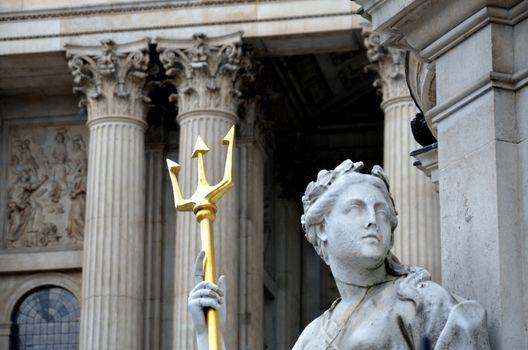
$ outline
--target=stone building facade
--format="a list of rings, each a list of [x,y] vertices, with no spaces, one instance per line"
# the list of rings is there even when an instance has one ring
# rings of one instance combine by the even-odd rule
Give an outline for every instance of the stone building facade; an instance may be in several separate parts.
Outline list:
[[[0,350],[42,344],[67,349],[188,349],[195,345],[186,305],[194,262],[200,247],[198,226],[190,213],[176,213],[164,158],[170,158],[182,164],[179,180],[185,196],[192,193],[196,179],[196,165],[190,154],[199,134],[211,148],[205,159],[211,183],[221,179],[226,153],[220,142],[232,124],[237,124],[235,186],[220,203],[215,233],[219,273],[227,275],[229,313],[225,340],[229,349],[290,349],[304,326],[327,308],[337,294],[328,270],[305,241],[300,226],[300,199],[305,186],[322,168],[331,169],[347,158],[385,166],[400,216],[394,251],[404,263],[424,266],[452,292],[481,301],[488,309],[493,347],[500,349],[526,349],[526,326],[524,208],[526,193],[524,137],[526,123],[527,1],[444,1],[360,1],[290,0],[84,1],[82,5],[64,0],[44,2],[5,1],[0,6]],[[414,136],[409,124],[419,111],[425,116],[413,123]]]

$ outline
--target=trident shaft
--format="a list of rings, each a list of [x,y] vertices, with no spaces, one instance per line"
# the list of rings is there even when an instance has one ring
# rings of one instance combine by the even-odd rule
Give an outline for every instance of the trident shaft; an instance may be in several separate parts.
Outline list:
[[[200,226],[202,248],[205,252],[204,269],[204,280],[209,282],[216,283],[213,225],[216,216],[217,208],[216,203],[233,185],[233,157],[234,135],[234,125],[228,132],[223,140],[223,144],[228,145],[224,174],[223,178],[217,185],[209,185],[205,172],[203,155],[210,150],[199,135],[192,156],[198,160],[198,183],[195,193],[188,199],[183,198],[176,176],[181,167],[179,164],[167,159],[167,163],[173,188],[176,209],[180,211],[193,211]],[[219,319],[217,311],[212,308],[208,308],[206,314],[208,333],[208,342],[210,350],[221,350],[221,341]]]

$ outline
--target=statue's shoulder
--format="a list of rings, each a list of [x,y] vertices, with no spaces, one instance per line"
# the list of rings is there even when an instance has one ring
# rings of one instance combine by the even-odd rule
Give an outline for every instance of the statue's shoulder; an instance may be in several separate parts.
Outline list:
[[[332,313],[341,300],[341,298],[339,298],[334,301],[330,308],[321,315],[308,324],[304,329],[294,346],[292,350],[301,350],[320,349],[322,344],[326,344],[326,339],[338,330],[329,325]],[[321,329],[325,329],[325,333],[321,334]]]
[[[317,342],[319,338],[318,335],[321,325],[321,318],[325,315],[323,314],[311,322],[306,326],[296,342],[292,350],[310,349],[312,348],[316,349],[318,345],[313,342]]]

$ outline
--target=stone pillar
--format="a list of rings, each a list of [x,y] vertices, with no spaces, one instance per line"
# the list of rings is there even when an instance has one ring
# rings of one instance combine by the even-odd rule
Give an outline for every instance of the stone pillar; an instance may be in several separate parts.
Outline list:
[[[243,83],[253,78],[248,71],[249,59],[242,54],[242,34],[238,32],[227,36],[208,38],[202,34],[195,35],[189,40],[157,39],[160,59],[178,92],[170,98],[177,102],[178,111],[177,121],[180,127],[179,162],[182,166],[178,176],[184,197],[189,197],[195,192],[197,180],[197,163],[191,156],[197,136],[201,136],[210,147],[211,151],[205,156],[206,173],[210,184],[217,183],[222,178],[226,159],[226,148],[220,143],[231,126],[238,123],[237,111],[239,103],[240,89]],[[239,284],[239,262],[240,240],[238,225],[237,198],[238,184],[221,199],[218,205],[219,209],[215,223],[215,241],[217,272],[226,275],[229,310],[224,339],[228,349],[238,349],[238,326],[239,312],[237,303]],[[187,308],[188,294],[193,286],[193,268],[195,259],[201,248],[199,227],[193,213],[180,213],[176,226],[176,244],[173,348],[182,350],[194,348],[194,336]]]
[[[492,349],[528,349],[528,281],[526,273],[528,266],[528,205],[528,42],[525,37],[528,32],[528,9],[525,0],[512,9],[514,1],[494,9],[499,15],[482,11],[489,18],[477,18],[485,26],[475,30],[468,25],[461,30],[472,35],[455,44],[437,59],[437,105],[428,113],[437,129],[439,144],[438,155],[441,211],[442,219],[442,273],[445,286],[457,294],[477,299],[487,308]],[[517,11],[522,11],[523,15],[516,15]]]
[[[74,91],[83,95],[81,102],[87,109],[90,138],[88,161],[86,221],[84,247],[81,316],[80,349],[143,349],[143,290],[144,286],[143,267],[145,201],[144,166],[144,135],[147,98],[142,94],[148,62],[148,40],[142,41],[119,45],[111,41],[104,41],[101,47],[66,46],[68,63],[74,77]]]
[[[265,137],[268,133],[262,121],[262,97],[257,95],[247,101],[244,116],[242,120],[238,141],[239,163],[238,175],[240,218],[239,216],[240,238],[240,283],[238,303],[240,317],[239,322],[239,348],[246,349],[262,349],[264,345],[263,341],[264,297],[263,287],[264,273],[264,191],[266,150],[271,150],[269,144]]]
[[[366,68],[377,71],[380,77],[375,81],[374,85],[379,88],[382,96],[382,102],[381,107],[385,113],[384,126],[384,167],[391,181],[391,189],[399,215],[398,220],[398,226],[394,234],[394,246],[393,251],[404,264],[423,266],[431,273],[433,280],[440,281],[441,271],[438,197],[430,180],[414,167],[410,153],[414,150],[421,147],[414,139],[411,131],[410,122],[418,111],[407,87],[404,65],[405,61],[405,51],[391,47],[387,49],[379,44],[379,34],[372,32],[365,25],[363,33],[369,59],[372,63]]]
[[[144,321],[145,319],[144,349],[161,349],[161,339],[162,335],[161,328],[162,267],[163,251],[162,247],[163,229],[163,179],[166,172],[166,163],[164,157],[165,144],[158,143],[146,145],[146,196],[145,227],[145,264],[144,268],[145,288],[145,306]]]

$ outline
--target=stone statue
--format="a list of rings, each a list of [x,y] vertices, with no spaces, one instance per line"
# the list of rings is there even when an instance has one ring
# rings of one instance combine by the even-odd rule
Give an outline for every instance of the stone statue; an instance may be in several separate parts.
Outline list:
[[[422,268],[403,266],[391,252],[394,230],[397,225],[397,213],[390,193],[388,181],[381,167],[375,166],[370,175],[359,173],[364,163],[347,160],[333,170],[319,172],[317,180],[309,184],[303,197],[304,215],[300,218],[307,238],[324,261],[329,265],[336,283],[340,296],[325,313],[310,323],[301,334],[293,349],[489,349],[485,310],[476,301],[468,301],[451,294],[439,285],[431,281],[429,273]],[[208,332],[197,327],[197,314],[203,313],[203,307],[223,308],[223,292],[218,286],[197,283],[189,298],[189,304],[198,339],[199,349],[208,349],[203,344]]]

